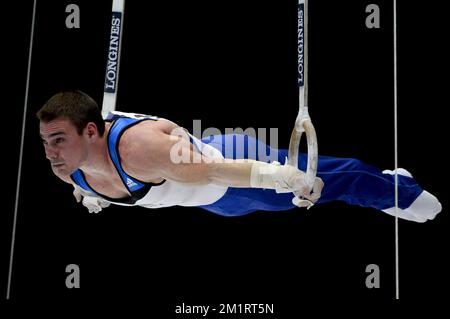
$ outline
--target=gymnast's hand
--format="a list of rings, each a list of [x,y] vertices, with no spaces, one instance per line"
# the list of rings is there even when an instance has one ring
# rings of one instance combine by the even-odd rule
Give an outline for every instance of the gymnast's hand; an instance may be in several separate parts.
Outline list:
[[[324,186],[324,183],[320,177],[315,177],[314,183],[311,191],[305,182],[305,178],[306,174],[302,172],[304,174],[299,174],[300,176],[294,178],[293,187],[295,189],[299,189],[293,192],[295,196],[292,200],[293,204],[299,207],[307,207],[308,209],[321,197],[321,193]]]
[[[252,165],[250,177],[250,184],[252,187],[273,189],[278,193],[293,193],[295,196],[292,201],[295,206],[302,207],[311,207],[320,197],[324,184],[321,178],[315,177],[314,183],[312,187],[306,183],[306,174],[296,167],[286,164],[282,165],[278,162],[266,163],[255,161]]]
[[[108,207],[111,203],[101,198],[96,196],[92,196],[79,187],[74,185],[74,189],[73,194],[78,202],[82,202],[83,206],[84,206],[88,209],[89,213],[98,213],[104,208]]]
[[[285,169],[284,177],[280,178],[276,184],[276,192],[281,193],[292,192],[295,196],[292,200],[293,204],[299,207],[307,207],[308,209],[320,198],[324,183],[321,178],[315,177],[314,183],[311,187],[307,185],[306,180],[306,173],[293,166],[287,165],[283,165],[281,169]]]

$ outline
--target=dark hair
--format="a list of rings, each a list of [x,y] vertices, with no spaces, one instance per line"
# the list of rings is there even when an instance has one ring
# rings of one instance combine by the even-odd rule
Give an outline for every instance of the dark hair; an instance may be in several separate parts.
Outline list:
[[[72,91],[66,91],[58,93],[51,97],[36,114],[38,119],[43,122],[49,122],[58,118],[66,118],[70,120],[77,129],[78,134],[82,134],[83,130],[89,122],[94,122],[96,125],[100,136],[103,136],[105,129],[105,124],[101,114],[101,111],[97,103],[88,95],[78,90],[74,90]]]

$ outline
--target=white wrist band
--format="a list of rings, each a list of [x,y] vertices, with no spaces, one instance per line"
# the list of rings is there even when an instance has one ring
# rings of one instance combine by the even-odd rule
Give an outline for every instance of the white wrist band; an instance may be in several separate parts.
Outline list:
[[[279,193],[293,192],[292,185],[292,179],[301,171],[294,167],[289,165],[282,165],[278,162],[268,163],[260,162],[256,162],[252,165],[250,179],[250,183],[251,187],[256,188],[275,189]]]

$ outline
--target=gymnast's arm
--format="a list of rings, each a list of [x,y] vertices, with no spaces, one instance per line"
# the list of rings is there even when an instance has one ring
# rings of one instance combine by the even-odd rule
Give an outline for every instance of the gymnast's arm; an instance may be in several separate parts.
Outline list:
[[[309,193],[305,181],[305,173],[290,165],[276,165],[248,159],[237,160],[227,159],[212,160],[197,152],[189,140],[181,134],[168,134],[169,130],[164,130],[154,125],[137,125],[132,127],[124,138],[120,153],[125,171],[143,181],[152,181],[162,178],[184,183],[199,184],[206,184],[211,183],[225,186],[238,187],[247,187],[275,189],[279,192],[298,192],[306,198],[310,197],[314,200]]]
[[[119,148],[124,169],[129,174],[147,182],[163,178],[185,183],[200,184],[216,183],[228,186],[243,187],[250,187],[250,173],[253,160],[238,162],[227,160],[226,164],[213,162],[195,150],[184,130],[171,122],[163,122],[159,119],[158,123],[152,122],[148,123],[144,122],[129,129],[122,137]]]

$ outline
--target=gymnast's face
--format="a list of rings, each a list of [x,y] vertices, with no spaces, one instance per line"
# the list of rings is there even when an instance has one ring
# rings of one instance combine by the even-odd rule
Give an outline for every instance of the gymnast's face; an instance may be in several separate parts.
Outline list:
[[[45,150],[46,157],[50,161],[53,172],[57,175],[63,175],[67,176],[71,174],[77,169],[86,161],[88,153],[88,148],[87,133],[85,128],[82,135],[78,134],[77,130],[70,120],[62,118],[59,118],[46,123],[41,121],[40,124],[40,134]]]

